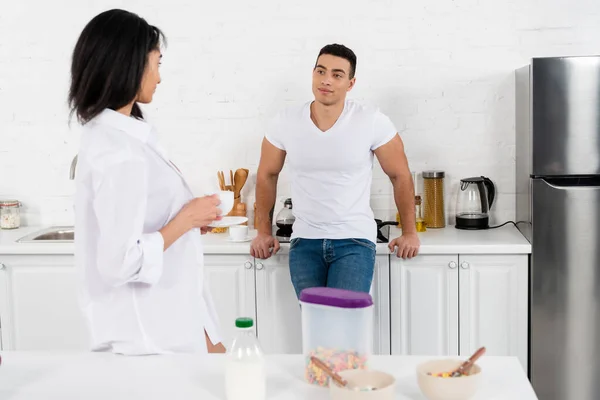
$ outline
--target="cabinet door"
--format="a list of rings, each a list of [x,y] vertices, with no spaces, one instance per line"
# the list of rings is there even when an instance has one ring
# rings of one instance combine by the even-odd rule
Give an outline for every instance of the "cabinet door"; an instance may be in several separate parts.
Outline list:
[[[302,354],[302,338],[301,309],[290,278],[289,261],[288,255],[278,254],[266,260],[255,259],[256,273],[256,294],[258,329],[258,337],[265,352],[269,354]]]
[[[64,350],[85,351],[89,349],[88,329],[78,301],[78,283],[74,263],[74,257],[69,255],[12,255],[1,257],[0,286],[0,319],[3,350],[21,350],[32,351],[41,350],[60,351]]]
[[[259,338],[265,351],[272,354],[298,354],[302,352],[302,337],[301,310],[291,281],[289,267],[289,259],[287,255],[279,254],[267,260],[256,259],[256,274],[257,306]],[[390,354],[389,323],[389,256],[377,256],[371,293],[374,304],[374,354]]]
[[[480,347],[485,346],[487,355],[502,356],[517,356],[527,372],[528,332],[528,257],[524,255],[466,255],[460,257],[460,355],[469,356]]]
[[[0,260],[0,350],[12,350],[9,346],[9,340],[12,346],[12,332],[9,338],[9,320],[12,328],[12,316],[9,316],[10,305],[9,291],[8,268]],[[10,315],[12,315],[11,311]]]
[[[432,355],[441,356],[458,354],[458,257],[454,255],[422,255],[409,260],[403,260],[394,256],[390,257],[391,295],[392,355]]]
[[[235,333],[235,320],[239,317],[249,317],[256,320],[255,291],[254,261],[250,256],[236,255],[205,255],[204,260],[204,278],[211,293],[219,319],[225,347],[229,350]]]
[[[381,355],[391,355],[390,330],[390,257],[387,255],[377,255],[372,286],[370,293],[373,299],[374,307],[373,353]]]

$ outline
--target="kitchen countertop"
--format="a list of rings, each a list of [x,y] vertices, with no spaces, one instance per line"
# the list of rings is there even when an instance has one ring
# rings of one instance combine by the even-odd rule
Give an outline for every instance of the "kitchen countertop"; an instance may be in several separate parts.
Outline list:
[[[125,357],[108,353],[65,353],[3,352],[0,373],[0,398],[15,400],[98,400],[113,399],[141,400],[166,399],[224,399],[224,363],[226,359],[223,355],[196,356],[186,355]],[[493,400],[508,399],[533,400],[538,399],[516,357],[489,357],[485,356],[478,362],[483,372],[480,389],[473,400]],[[274,400],[310,399],[314,400],[329,399],[329,389],[308,385],[303,379],[303,355],[298,355],[267,356],[267,398]],[[402,400],[425,400],[418,387],[415,370],[418,364],[431,358],[415,356],[372,356],[371,368],[385,371],[395,376],[396,380],[395,398]]]
[[[483,231],[470,231],[458,230],[451,226],[441,229],[430,229],[423,233],[419,233],[421,244],[420,254],[531,254],[531,245],[513,225],[508,225],[501,228]],[[14,230],[0,230],[0,254],[74,254],[74,243],[17,243],[16,240],[26,235],[41,229],[45,227],[25,227]],[[250,242],[232,243],[227,241],[227,234],[216,234],[210,233],[203,236],[205,254],[249,254]],[[377,244],[377,254],[390,254],[386,244]],[[399,229],[392,227],[390,231],[390,238],[394,238],[402,234]],[[286,254],[289,249],[289,244],[282,244],[281,253]],[[256,231],[250,231],[250,237],[256,236]]]

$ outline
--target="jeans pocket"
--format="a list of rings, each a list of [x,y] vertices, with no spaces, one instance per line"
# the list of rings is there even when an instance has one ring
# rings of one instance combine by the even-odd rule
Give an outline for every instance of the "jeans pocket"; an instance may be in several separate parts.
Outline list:
[[[299,238],[295,238],[290,241],[290,250],[295,247],[297,243],[299,243],[301,239]]]
[[[376,250],[376,244],[366,239],[357,239],[351,238],[350,240],[356,244],[358,244],[368,248],[374,251]]]

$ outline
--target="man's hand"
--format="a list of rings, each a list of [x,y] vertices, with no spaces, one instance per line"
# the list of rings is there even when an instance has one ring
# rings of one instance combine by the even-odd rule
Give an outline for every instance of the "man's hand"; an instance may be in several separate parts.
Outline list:
[[[417,233],[406,233],[401,236],[393,240],[387,245],[392,253],[396,252],[396,256],[399,258],[408,259],[415,257],[418,253],[420,245],[420,241],[418,237]],[[397,246],[397,251],[395,249]]]
[[[278,252],[280,248],[279,241],[271,235],[260,233],[252,240],[250,251],[250,255],[256,258],[263,259],[267,259]]]

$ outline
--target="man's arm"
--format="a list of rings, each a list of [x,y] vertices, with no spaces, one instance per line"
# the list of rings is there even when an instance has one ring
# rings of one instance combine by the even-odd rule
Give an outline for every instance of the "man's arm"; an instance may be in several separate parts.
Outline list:
[[[262,259],[268,259],[272,255],[277,253],[280,247],[279,242],[273,237],[270,216],[270,211],[273,207],[275,202],[278,177],[285,160],[286,152],[275,146],[265,138],[262,143],[261,156],[257,173],[256,192],[256,224],[255,228],[258,232],[257,237],[253,239],[250,249],[250,254],[254,257]]]
[[[375,153],[383,170],[390,179],[393,185],[395,202],[401,217],[403,233],[412,233],[416,232],[415,218],[414,185],[405,153],[403,142],[397,134],[392,140],[376,149]]]
[[[390,244],[391,250],[396,245],[398,248],[398,257],[411,258],[417,254],[420,243],[416,231],[415,216],[414,189],[414,185],[405,152],[403,143],[399,135],[397,135],[387,143],[377,148],[374,152],[383,170],[389,177],[393,185],[395,202],[401,217],[402,225],[402,238],[393,240]]]
[[[257,229],[259,234],[265,234],[272,235],[271,221],[269,214],[275,203],[278,177],[283,167],[286,155],[286,152],[278,148],[272,144],[265,138],[262,143],[261,152],[261,156],[257,173],[256,192],[256,220],[257,220],[255,229]]]

